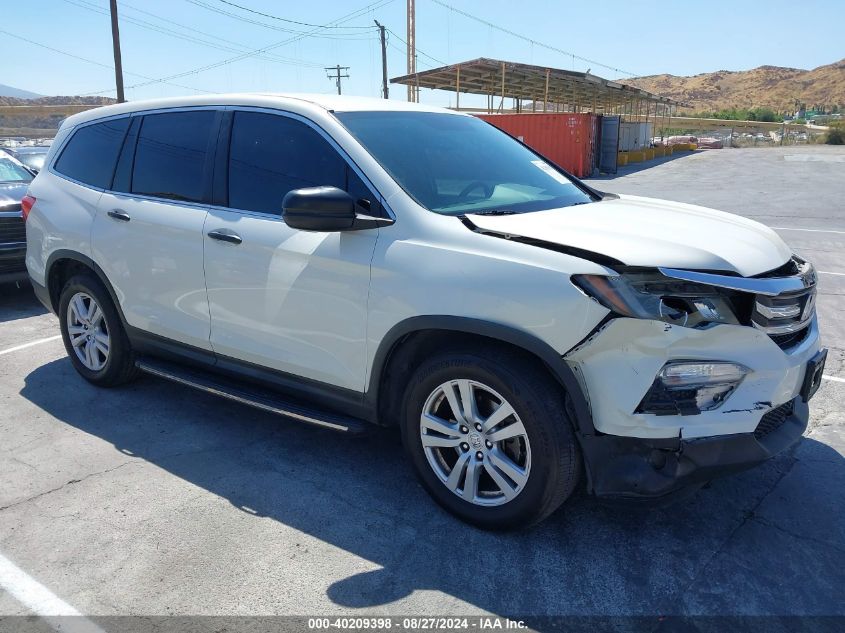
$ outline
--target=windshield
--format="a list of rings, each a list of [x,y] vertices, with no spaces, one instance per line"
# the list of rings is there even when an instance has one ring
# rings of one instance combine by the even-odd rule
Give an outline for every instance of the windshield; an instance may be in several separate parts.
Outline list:
[[[470,116],[458,116],[446,113],[404,112],[349,112],[335,114],[346,128],[417,202],[434,212],[450,215],[477,213],[519,213],[557,208],[590,202],[592,198],[553,166],[515,140],[488,123]]]
[[[4,156],[0,156],[0,182],[29,182],[33,178],[30,172],[10,158]]]
[[[46,152],[40,152],[38,153],[32,152],[19,155],[19,160],[27,166],[39,172],[43,167],[46,156]]]

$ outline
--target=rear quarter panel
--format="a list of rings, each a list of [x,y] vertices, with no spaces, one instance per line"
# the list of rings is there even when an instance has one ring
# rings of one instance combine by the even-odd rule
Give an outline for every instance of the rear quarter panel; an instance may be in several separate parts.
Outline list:
[[[46,285],[46,265],[51,255],[58,250],[69,250],[91,257],[91,229],[102,192],[76,183],[58,175],[50,167],[71,130],[61,129],[47,157],[46,166],[30,184],[29,193],[37,199],[26,223],[27,243],[26,265],[32,280],[42,285]]]

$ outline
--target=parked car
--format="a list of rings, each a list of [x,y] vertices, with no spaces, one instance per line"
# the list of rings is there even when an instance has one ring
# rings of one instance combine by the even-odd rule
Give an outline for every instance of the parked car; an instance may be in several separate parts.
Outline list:
[[[21,202],[33,177],[32,173],[11,155],[0,151],[0,284],[25,280],[28,276],[25,264],[26,237],[21,207]]]
[[[676,135],[667,137],[664,142],[667,146],[690,143],[698,143],[698,139],[696,136],[688,135]]]
[[[723,140],[715,137],[699,137],[697,141],[697,145],[699,149],[722,149],[724,146]]]
[[[212,95],[114,105],[73,115],[61,126],[46,163],[24,199],[28,241],[27,264],[37,296],[59,316],[65,348],[78,374],[95,385],[118,386],[145,372],[315,425],[349,433],[363,432],[369,424],[400,427],[408,462],[433,498],[456,516],[485,528],[509,528],[538,522],[560,506],[584,479],[587,492],[609,499],[666,500],[721,475],[754,466],[798,441],[808,422],[808,401],[818,387],[824,362],[815,312],[816,280],[812,265],[794,254],[772,229],[747,219],[687,204],[597,192],[488,123],[463,113],[393,101],[327,96]]]
[[[49,149],[49,146],[20,146],[6,151],[13,156],[34,173],[40,171],[43,166],[45,158]]]

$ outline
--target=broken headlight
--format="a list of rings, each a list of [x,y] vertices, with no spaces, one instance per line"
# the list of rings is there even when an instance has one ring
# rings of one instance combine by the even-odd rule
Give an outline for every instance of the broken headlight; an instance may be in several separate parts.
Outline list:
[[[595,300],[618,315],[635,318],[658,320],[678,326],[693,327],[710,323],[739,323],[724,292],[712,286],[671,279],[657,273],[637,272],[614,276],[592,275],[575,275],[571,278],[574,284]]]

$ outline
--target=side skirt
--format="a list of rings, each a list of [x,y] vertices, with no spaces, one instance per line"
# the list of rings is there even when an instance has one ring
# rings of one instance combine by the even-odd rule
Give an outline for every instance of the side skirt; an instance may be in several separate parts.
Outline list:
[[[146,373],[259,409],[301,422],[340,432],[356,435],[364,434],[372,425],[352,417],[331,413],[308,404],[285,397],[273,390],[255,384],[228,378],[222,375],[199,369],[193,369],[180,364],[152,358],[141,358],[136,363],[139,368]]]

